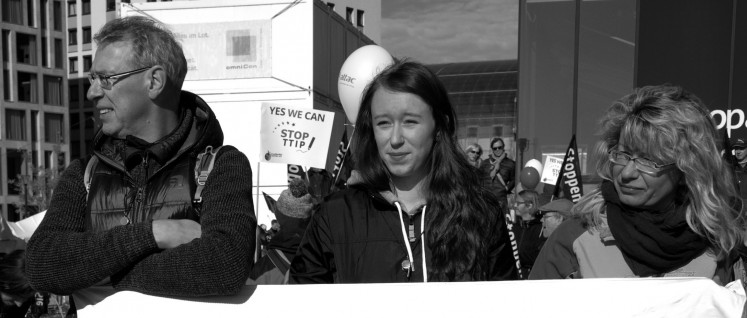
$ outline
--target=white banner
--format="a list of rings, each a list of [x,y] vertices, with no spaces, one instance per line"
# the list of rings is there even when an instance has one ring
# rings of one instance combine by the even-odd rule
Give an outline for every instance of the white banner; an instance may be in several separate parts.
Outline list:
[[[260,20],[258,21],[246,21],[192,24],[174,24],[170,26],[182,45],[188,64],[187,80],[232,79],[240,79],[262,77],[268,77],[272,76],[271,41],[271,20]]]
[[[662,318],[740,317],[745,303],[744,291],[739,284],[731,288],[723,288],[707,278],[626,278],[622,279],[589,279],[489,282],[358,284],[320,285],[277,285],[247,286],[240,294],[228,297],[172,298],[149,296],[129,291],[119,292],[95,304],[78,307],[78,318],[98,317],[121,318],[138,317],[325,317],[329,318],[344,317],[445,317],[568,317],[581,318],[616,317]]]
[[[260,146],[260,162],[277,163],[286,163],[325,169],[335,113],[307,108],[300,108],[270,103],[262,103],[261,141]]]
[[[563,159],[561,156],[560,158],[551,156],[548,155],[545,160],[543,167],[544,167],[540,178],[541,182],[546,184],[555,185],[559,176],[563,161]]]

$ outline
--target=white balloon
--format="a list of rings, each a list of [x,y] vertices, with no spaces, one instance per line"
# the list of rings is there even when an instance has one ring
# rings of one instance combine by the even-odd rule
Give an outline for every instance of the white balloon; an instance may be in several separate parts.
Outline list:
[[[368,45],[359,48],[348,57],[342,66],[338,80],[338,93],[347,118],[351,123],[355,124],[364,90],[374,77],[394,62],[392,56],[382,47],[375,45]]]
[[[542,174],[543,170],[543,166],[541,162],[539,160],[535,159],[530,159],[525,165],[525,167],[531,167],[536,169],[540,175]]]

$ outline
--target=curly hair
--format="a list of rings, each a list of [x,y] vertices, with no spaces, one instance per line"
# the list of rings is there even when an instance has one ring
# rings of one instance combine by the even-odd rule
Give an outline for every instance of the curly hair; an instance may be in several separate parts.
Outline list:
[[[429,106],[435,121],[434,143],[426,165],[430,169],[424,183],[426,188],[428,207],[426,241],[432,253],[428,276],[441,281],[452,281],[467,273],[475,280],[484,280],[488,278],[489,264],[489,242],[495,240],[495,228],[503,223],[502,214],[493,211],[499,207],[498,198],[481,187],[479,171],[468,162],[456,139],[456,114],[449,100],[446,90],[435,74],[420,63],[408,61],[397,61],[379,74],[365,90],[356,123],[356,131],[352,141],[353,155],[364,186],[377,191],[393,191],[389,171],[380,156],[374,137],[371,111],[373,96],[380,89],[417,95]]]
[[[601,158],[606,158],[609,149],[621,143],[632,152],[644,153],[661,162],[674,162],[683,175],[685,184],[679,188],[676,199],[686,205],[686,221],[693,231],[706,238],[723,256],[742,243],[745,227],[745,218],[741,210],[741,200],[735,185],[733,172],[722,157],[718,146],[721,142],[715,125],[706,108],[698,97],[678,86],[662,85],[642,87],[614,102],[601,122],[602,141],[596,145],[596,154]],[[586,215],[591,226],[599,226],[598,214],[606,207],[599,191],[594,191],[581,200],[574,209],[574,214],[592,210],[593,215]],[[604,159],[597,162],[596,172],[604,179],[612,180],[611,163]]]
[[[172,32],[163,24],[150,18],[139,16],[132,16],[108,21],[94,37],[96,44],[101,47],[118,42],[131,42],[133,54],[129,62],[135,68],[150,67],[158,65],[164,68],[171,83],[177,90],[181,88],[187,72],[187,62],[181,46]]]

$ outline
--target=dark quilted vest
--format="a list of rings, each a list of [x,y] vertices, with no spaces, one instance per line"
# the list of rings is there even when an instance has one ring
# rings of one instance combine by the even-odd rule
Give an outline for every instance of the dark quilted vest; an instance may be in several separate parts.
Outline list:
[[[154,219],[191,219],[199,222],[199,217],[192,207],[193,179],[193,167],[187,155],[177,161],[169,164],[150,176],[146,186],[140,188],[133,186],[134,182],[120,170],[113,167],[100,158],[93,171],[88,201],[90,223],[90,230],[97,232],[105,231],[119,225],[130,223],[139,223]]]

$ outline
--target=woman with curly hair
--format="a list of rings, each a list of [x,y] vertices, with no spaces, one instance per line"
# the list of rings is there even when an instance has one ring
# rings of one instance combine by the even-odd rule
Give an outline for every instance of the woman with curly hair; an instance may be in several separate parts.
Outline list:
[[[472,143],[465,148],[465,153],[467,156],[468,162],[473,166],[479,168],[483,162],[482,155],[483,151],[481,146],[476,143]]]
[[[314,215],[291,266],[291,281],[296,283],[364,283],[488,280],[515,279],[517,274],[505,221],[496,197],[482,188],[478,169],[470,165],[456,141],[455,135],[457,119],[445,89],[437,77],[423,65],[415,62],[399,61],[376,76],[365,92],[357,119],[352,151],[360,178],[359,183],[326,198]]]
[[[740,201],[731,170],[720,154],[718,133],[708,111],[697,97],[678,86],[645,86],[613,103],[601,122],[603,139],[598,145],[596,153],[604,157],[597,163],[597,172],[604,180],[599,188],[581,199],[573,209],[574,217],[560,225],[547,241],[534,266],[529,279],[567,278],[692,276],[711,278],[723,284],[729,275],[723,261],[742,243],[745,220],[739,209]]]

